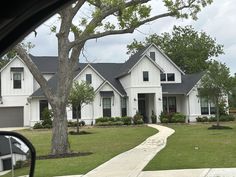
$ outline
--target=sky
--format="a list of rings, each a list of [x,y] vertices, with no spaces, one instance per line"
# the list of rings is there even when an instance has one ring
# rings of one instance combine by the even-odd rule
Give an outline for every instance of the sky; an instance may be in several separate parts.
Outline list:
[[[204,31],[213,38],[215,38],[217,43],[224,45],[224,50],[225,54],[218,57],[216,60],[223,62],[229,67],[232,74],[236,72],[236,0],[228,0],[224,1],[220,0],[215,0],[211,5],[204,8],[198,15],[198,20],[196,21],[189,19],[179,19],[179,20],[170,17],[164,18],[138,28],[133,34],[124,34],[105,37],[87,42],[83,54],[80,58],[80,61],[99,62],[116,62],[114,63],[125,62],[128,58],[126,46],[136,39],[139,41],[144,39],[151,34],[155,33],[160,34],[164,32],[171,32],[174,25],[181,25],[179,26],[192,25],[196,31]],[[55,23],[57,17],[53,17],[36,29],[37,34],[35,38],[34,32],[26,38],[26,41],[30,41],[36,46],[30,51],[33,55],[40,56],[57,56],[57,40],[54,34],[50,32],[50,25]],[[152,0],[151,5],[154,11],[165,11],[160,0]]]

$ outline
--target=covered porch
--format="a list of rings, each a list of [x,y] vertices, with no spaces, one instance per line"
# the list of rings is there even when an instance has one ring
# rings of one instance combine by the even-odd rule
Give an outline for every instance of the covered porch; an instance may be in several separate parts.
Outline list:
[[[168,113],[174,113],[179,112],[187,116],[188,116],[189,108],[188,101],[188,97],[186,95],[182,94],[163,94],[162,98],[163,108],[163,112]]]

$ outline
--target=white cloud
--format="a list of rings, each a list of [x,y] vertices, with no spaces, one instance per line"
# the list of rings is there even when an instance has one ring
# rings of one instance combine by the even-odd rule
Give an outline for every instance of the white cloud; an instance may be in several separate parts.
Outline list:
[[[188,19],[189,20],[177,20],[173,18],[167,17],[148,24],[141,27],[132,34],[128,34],[116,36],[111,36],[96,40],[93,40],[86,43],[85,50],[84,52],[89,61],[102,62],[124,62],[128,58],[126,46],[127,44],[131,43],[134,38],[138,40],[143,40],[147,36],[153,33],[159,34],[163,32],[170,32],[174,24],[175,25],[182,25],[182,26],[190,24],[194,26],[196,30],[203,30],[212,37],[216,39],[218,43],[224,45],[225,55],[219,57],[220,61],[225,62],[230,68],[232,72],[236,72],[236,61],[233,59],[236,58],[236,34],[235,30],[236,26],[236,1],[234,0],[220,1],[222,0],[214,0],[213,5],[208,6],[201,11],[198,16],[200,18],[196,21]],[[31,34],[27,39],[37,46],[32,50],[32,54],[37,55],[57,55],[57,40],[54,34],[50,34],[50,30],[48,26],[43,25],[36,30],[38,34],[36,38]],[[151,5],[155,12],[162,12],[166,9],[162,6],[160,1],[154,1]],[[55,24],[55,17],[46,22],[47,25]],[[80,61],[85,61],[84,57],[82,56]]]

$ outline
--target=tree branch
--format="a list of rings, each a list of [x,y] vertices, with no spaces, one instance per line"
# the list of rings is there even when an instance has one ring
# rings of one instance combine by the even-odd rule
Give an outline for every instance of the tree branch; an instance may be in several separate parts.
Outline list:
[[[17,53],[19,56],[24,62],[32,74],[33,76],[39,84],[40,86],[44,91],[44,92],[50,103],[53,101],[54,94],[50,88],[49,89],[48,83],[41,73],[37,67],[31,59],[30,57],[23,48],[20,44],[17,44],[15,48],[14,48]]]

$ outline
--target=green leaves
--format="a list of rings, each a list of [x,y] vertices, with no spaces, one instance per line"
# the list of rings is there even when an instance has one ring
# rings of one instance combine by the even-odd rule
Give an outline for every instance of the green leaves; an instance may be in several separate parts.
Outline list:
[[[93,87],[91,85],[84,81],[78,82],[79,81],[75,81],[73,84],[73,86],[70,92],[69,98],[68,99],[68,103],[77,107],[82,105],[83,104],[88,104],[92,102],[94,100],[95,94]]]
[[[135,40],[129,45],[127,45],[128,53],[134,53],[141,48],[152,43],[156,44],[158,46],[186,73],[194,73],[198,72],[203,71],[208,68],[208,64],[209,64],[212,58],[217,57],[223,53],[223,45],[217,44],[215,39],[212,38],[204,32],[199,32],[194,30],[193,26],[178,27],[174,25],[172,33],[162,33],[161,35],[153,34],[146,38],[143,42]]]

